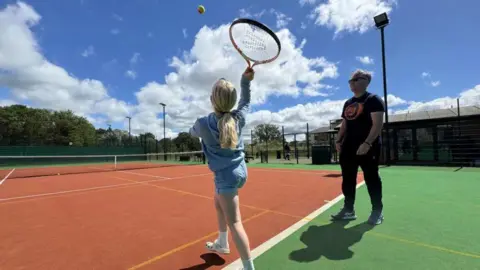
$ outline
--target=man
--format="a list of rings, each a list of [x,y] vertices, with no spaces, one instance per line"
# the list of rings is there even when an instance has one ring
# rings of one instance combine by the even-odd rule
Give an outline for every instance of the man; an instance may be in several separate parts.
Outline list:
[[[367,88],[371,81],[371,75],[365,71],[357,70],[353,74],[349,82],[351,90],[354,96],[345,102],[342,114],[343,119],[336,143],[336,148],[339,153],[343,180],[342,183],[342,191],[345,197],[343,210],[331,217],[335,220],[351,220],[356,219],[354,208],[354,204],[356,191],[356,181],[359,165],[363,172],[366,185],[371,199],[372,209],[368,222],[373,225],[381,224],[383,220],[382,185],[378,170],[378,160],[380,155],[381,147],[380,136],[383,124],[384,104],[382,100],[377,96],[368,92]]]
[[[286,142],[284,147],[284,151],[285,155],[284,158],[286,160],[290,160],[290,147],[288,143],[289,142]]]

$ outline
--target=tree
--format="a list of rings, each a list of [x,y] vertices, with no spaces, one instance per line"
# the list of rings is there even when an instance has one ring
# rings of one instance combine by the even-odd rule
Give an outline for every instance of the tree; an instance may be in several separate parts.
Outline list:
[[[187,132],[182,132],[178,134],[178,135],[173,141],[176,146],[178,150],[183,152],[186,151],[197,151],[201,150],[201,146],[200,141],[199,139],[192,136]]]
[[[166,146],[166,150],[165,152],[178,152],[178,151],[177,147],[172,139],[168,138],[162,138],[159,142],[159,152],[164,152],[164,145]]]
[[[277,126],[276,125],[268,124],[260,124],[254,128],[253,134],[254,138],[251,139],[254,140],[261,142],[266,142],[277,141],[281,140],[282,136],[281,132]]]

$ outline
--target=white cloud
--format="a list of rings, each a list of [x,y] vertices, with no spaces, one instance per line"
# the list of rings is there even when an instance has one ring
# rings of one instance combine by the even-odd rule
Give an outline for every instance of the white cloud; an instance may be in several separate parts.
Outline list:
[[[86,116],[93,113],[102,113],[113,119],[123,116],[125,110],[132,110],[132,106],[110,97],[106,88],[100,81],[88,78],[84,79],[77,78],[61,67],[53,64],[43,57],[30,28],[38,24],[41,17],[32,7],[22,2],[9,5],[0,11],[0,32],[7,34],[0,35],[0,68],[8,72],[0,73],[0,87],[9,89],[13,98],[21,103],[28,103],[35,107],[39,107],[60,110],[70,109],[79,115]],[[115,106],[103,106],[107,104],[115,104]],[[117,106],[124,109],[113,108]],[[12,54],[9,52],[17,52]]]
[[[113,29],[109,32],[113,35],[118,35],[120,32],[120,30],[115,28],[116,29]]]
[[[374,60],[368,56],[357,56],[356,59],[360,62],[365,65],[369,65],[374,64]]]
[[[209,99],[212,84],[221,76],[231,80],[238,88],[241,73],[246,67],[245,61],[233,48],[228,36],[228,23],[215,28],[202,27],[195,37],[193,46],[190,50],[183,52],[183,57],[172,57],[168,63],[173,70],[160,81],[148,82],[134,93],[136,99],[133,104],[112,97],[102,82],[91,78],[77,78],[61,67],[51,63],[42,55],[30,28],[39,22],[40,17],[30,6],[20,3],[0,10],[0,30],[7,30],[5,35],[0,36],[0,68],[9,72],[0,73],[0,89],[10,89],[10,99],[33,106],[51,109],[69,109],[99,124],[110,122],[122,123],[128,127],[125,116],[132,116],[132,132],[136,134],[148,131],[161,138],[163,133],[162,107],[157,103],[162,102],[167,103],[166,112],[167,137],[175,136],[179,131],[187,131],[197,117],[208,114],[212,110]],[[293,99],[302,95],[319,98],[328,95],[335,87],[327,80],[338,78],[337,63],[324,57],[308,58],[302,53],[307,40],[298,41],[288,29],[283,29],[277,32],[284,48],[276,62],[257,66],[256,77],[252,84],[252,103],[254,107],[268,102],[270,96],[284,96]],[[265,122],[285,126],[286,133],[296,130],[306,130],[306,122],[310,124],[311,131],[317,127],[328,125],[330,120],[339,118],[345,100],[332,100],[326,99],[281,109],[276,112],[261,110],[253,112],[247,118],[247,130],[258,124]],[[389,95],[389,103],[391,107],[407,105],[410,110],[416,110],[449,105],[455,98],[446,97],[427,102],[418,102],[406,101],[397,96]],[[480,104],[480,84],[473,88],[464,91],[460,94],[461,104]],[[141,56],[135,54],[131,57],[132,63],[137,63]],[[15,57],[16,48],[21,52],[22,57]],[[12,104],[11,100],[2,100],[0,104]],[[135,70],[130,67],[131,75],[136,75]]]
[[[302,6],[307,5],[305,4],[311,5],[315,4],[316,0],[299,0],[300,5]]]
[[[151,32],[148,32],[147,35],[148,38],[153,38],[154,36],[155,35]]]
[[[301,22],[301,29],[306,29],[307,27],[307,25],[303,22]]]
[[[266,12],[266,10],[264,9],[259,12],[253,13],[252,13],[247,9],[243,8],[239,10],[239,16],[243,18],[251,18],[260,19]]]
[[[135,71],[131,70],[127,70],[125,73],[125,76],[130,77],[128,78],[135,79],[137,77],[137,73]]]
[[[140,53],[136,52],[132,55],[132,56],[130,60],[130,64],[133,65],[139,62],[137,61],[140,61]]]
[[[314,19],[316,24],[319,25],[328,27],[329,29],[333,29],[336,37],[343,32],[354,32],[363,33],[375,26],[374,25],[374,16],[384,12],[390,14],[396,4],[396,0],[329,0],[316,6],[311,15],[310,18]]]
[[[136,79],[137,77],[137,73],[135,69],[136,64],[141,60],[141,58],[140,53],[136,52],[132,55],[132,56],[129,61],[130,67],[130,69],[125,72],[125,76],[132,79]]]
[[[83,51],[81,55],[84,57],[88,57],[95,54],[95,51],[93,46],[91,45],[89,46],[88,47],[88,48]]]
[[[111,15],[113,16],[112,17],[116,20],[119,21],[123,21],[123,17],[122,17],[119,15],[115,13]]]
[[[188,37],[187,30],[188,29],[184,28],[182,30],[183,37],[186,38]]]
[[[402,105],[405,105],[409,103],[408,101],[404,100],[401,98],[391,94],[388,94],[387,96],[388,100],[387,104],[389,108],[390,110],[390,108]],[[382,94],[381,96],[382,100],[385,100]]]
[[[432,81],[431,83],[432,87],[436,87],[440,85],[441,84],[440,81]]]
[[[418,101],[413,101],[409,102],[410,106],[406,109],[397,111],[396,113],[403,113],[415,111],[424,111],[440,109],[449,108],[457,108],[457,98],[459,99],[460,106],[480,106],[480,84],[470,89],[465,90],[460,93],[458,97],[444,97],[434,99],[434,100],[422,102]]]
[[[269,11],[276,16],[276,27],[280,29],[281,28],[285,28],[293,18],[289,17],[283,13],[275,10],[273,8]]]
[[[422,72],[421,76],[427,84],[428,84],[433,87],[437,87],[442,83],[438,80],[432,80],[432,78],[431,73],[427,72]]]
[[[162,102],[167,104],[167,113],[174,121],[167,120],[168,126],[177,130],[187,130],[198,116],[205,115],[212,111],[209,99],[212,84],[220,77],[224,77],[230,80],[238,87],[241,74],[246,65],[245,61],[233,48],[228,36],[229,25],[225,24],[213,29],[205,26],[196,35],[193,47],[181,58],[175,57],[171,58],[170,65],[175,71],[165,76],[165,83],[151,82],[135,93],[139,104],[138,109],[139,116],[132,117],[138,119],[161,113],[162,108],[157,103]],[[302,48],[305,44],[305,39],[299,45],[291,32],[286,29],[276,32],[282,41],[283,49],[278,59],[273,63],[257,66],[256,71],[256,77],[252,84],[252,105],[264,104],[270,95],[298,97],[302,94],[309,95],[323,95],[321,91],[332,87],[321,83],[325,79],[338,77],[338,71],[336,65],[323,57],[313,58],[307,58],[303,55]],[[249,123],[259,122],[255,119],[259,113],[253,113],[249,118]],[[328,121],[326,116],[317,116],[315,121]],[[188,110],[184,110],[187,101],[189,101]],[[278,118],[283,114],[272,114]],[[320,105],[310,105],[306,107],[317,107]],[[288,125],[296,125],[295,121]],[[212,52],[205,55],[205,51]],[[157,126],[156,121],[152,126]],[[300,88],[299,84],[305,85]],[[144,127],[148,126],[146,121]]]

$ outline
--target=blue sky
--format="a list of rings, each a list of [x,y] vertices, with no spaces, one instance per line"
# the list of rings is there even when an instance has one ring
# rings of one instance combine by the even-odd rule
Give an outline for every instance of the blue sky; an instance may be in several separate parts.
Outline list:
[[[340,104],[351,95],[347,82],[351,72],[358,68],[374,72],[374,78],[369,91],[383,95],[380,38],[380,32],[372,27],[372,15],[387,10],[392,23],[386,29],[386,43],[388,90],[392,97],[392,113],[410,110],[425,110],[449,106],[453,99],[460,96],[464,105],[479,103],[480,97],[480,69],[475,59],[480,59],[480,35],[474,34],[479,22],[475,18],[480,8],[480,1],[467,0],[457,3],[450,1],[407,1],[353,0],[307,1],[303,6],[299,0],[283,1],[164,1],[156,0],[130,1],[56,0],[18,2],[7,0],[0,4],[1,23],[14,25],[25,32],[25,37],[12,34],[0,47],[0,97],[1,104],[21,103],[36,107],[50,107],[56,109],[71,109],[89,118],[98,126],[105,126],[107,121],[120,128],[125,128],[125,115],[133,115],[132,126],[138,132],[149,130],[157,134],[162,126],[161,108],[155,108],[153,102],[166,100],[170,136],[185,129],[202,113],[208,113],[208,87],[214,82],[198,83],[204,71],[193,72],[189,62],[184,58],[185,54],[198,61],[213,61],[205,64],[223,76],[222,70],[239,73],[242,60],[237,53],[237,64],[221,69],[221,59],[211,59],[203,55],[216,48],[199,45],[223,26],[240,16],[254,17],[277,31],[286,30],[292,36],[285,42],[294,44],[292,50],[299,50],[297,57],[308,59],[323,57],[335,68],[334,75],[327,76],[319,82],[330,87],[318,89],[318,95],[308,95],[301,90],[308,82],[297,81],[293,86],[299,88],[295,94],[290,85],[280,85],[278,91],[264,81],[277,79],[268,74],[274,66],[258,69],[258,98],[254,103],[250,127],[263,121],[286,125],[293,130],[299,124],[309,122],[314,128],[323,125],[330,119],[338,117]],[[43,60],[9,59],[10,48],[25,45],[25,55],[36,55]],[[54,71],[35,70],[25,75],[21,61],[26,61],[26,66],[42,65],[46,60]],[[333,15],[324,19],[323,25],[313,11],[321,5]],[[182,68],[171,67],[170,63],[175,56],[184,62]],[[165,78],[172,72],[182,77],[169,84]],[[206,13],[200,16],[195,9],[199,3],[206,7]],[[357,57],[373,58],[373,64],[362,64]],[[6,78],[16,71],[19,75],[13,78]],[[199,34],[201,28],[213,31]],[[8,4],[18,12],[6,9]],[[322,73],[322,68],[310,68]],[[170,100],[181,97],[177,103]],[[193,100],[193,106],[184,100]],[[295,63],[294,58],[285,60]],[[307,42],[301,47],[302,39]],[[195,46],[199,49],[189,52]],[[41,75],[31,75],[37,71]],[[32,80],[23,79],[32,76]]]

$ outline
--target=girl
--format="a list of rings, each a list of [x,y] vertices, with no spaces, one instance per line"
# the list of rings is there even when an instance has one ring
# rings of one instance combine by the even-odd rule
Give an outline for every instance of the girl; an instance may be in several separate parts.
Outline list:
[[[208,250],[224,254],[230,254],[227,232],[227,225],[230,230],[235,244],[243,263],[244,270],[255,270],[250,253],[249,240],[242,224],[239,206],[238,189],[244,185],[247,179],[247,170],[244,158],[244,146],[241,136],[241,131],[245,124],[245,119],[250,103],[250,83],[254,77],[254,70],[248,67],[242,75],[241,84],[241,95],[238,108],[232,111],[237,101],[237,93],[232,83],[222,78],[214,84],[210,98],[214,112],[204,117],[198,119],[190,130],[190,134],[201,138],[202,147],[208,161],[209,168],[214,172],[215,194],[214,200],[217,213],[219,232],[219,237],[213,242],[207,242],[206,246]]]

